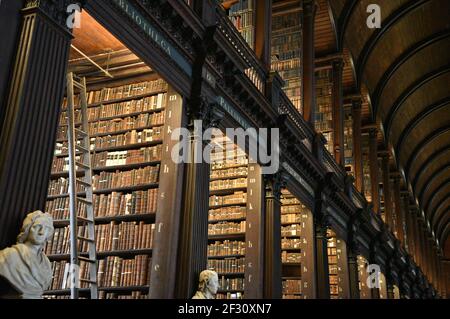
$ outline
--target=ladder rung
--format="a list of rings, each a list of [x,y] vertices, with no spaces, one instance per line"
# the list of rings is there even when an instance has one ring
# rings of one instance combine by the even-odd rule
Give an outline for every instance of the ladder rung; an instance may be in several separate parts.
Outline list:
[[[79,183],[85,186],[90,187],[91,185],[92,184],[85,181],[79,179],[75,180],[78,182],[76,183]]]
[[[90,168],[89,166],[84,164],[80,162],[77,162],[75,163],[77,167],[78,166],[84,169],[90,169]]]
[[[86,148],[85,147],[80,145],[76,145],[76,148],[80,151],[84,152],[85,153],[90,153],[90,150]]]
[[[87,279],[79,279],[81,283],[82,282],[88,283],[93,285],[97,285],[97,282]]]
[[[78,239],[84,241],[93,243],[96,242],[92,239],[81,236],[77,236]]]
[[[77,219],[84,222],[89,223],[93,223],[93,220],[91,220],[87,218],[79,216],[77,216]]]
[[[77,81],[74,77],[73,85],[74,83],[74,86],[80,89],[84,89],[84,87],[81,82]]]
[[[90,201],[86,199],[81,197],[77,197],[77,201],[78,200],[87,205],[91,205],[94,204]]]
[[[96,260],[93,260],[89,258],[85,257],[79,256],[78,259],[85,262],[92,263],[96,263]]]
[[[88,136],[89,135],[85,132],[79,129],[75,128],[75,132],[79,134],[84,136]]]

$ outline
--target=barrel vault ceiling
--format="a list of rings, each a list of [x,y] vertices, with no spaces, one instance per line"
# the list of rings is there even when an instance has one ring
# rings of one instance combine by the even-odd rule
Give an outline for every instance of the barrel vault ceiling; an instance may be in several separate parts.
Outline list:
[[[381,124],[384,139],[404,177],[408,188],[414,195],[414,199],[426,217],[430,229],[443,249],[450,233],[450,0],[328,0],[337,40],[337,48],[348,52],[353,69],[356,90],[363,88],[367,89],[370,99],[370,117]],[[367,6],[376,3],[381,7],[381,28],[371,29],[367,27]]]

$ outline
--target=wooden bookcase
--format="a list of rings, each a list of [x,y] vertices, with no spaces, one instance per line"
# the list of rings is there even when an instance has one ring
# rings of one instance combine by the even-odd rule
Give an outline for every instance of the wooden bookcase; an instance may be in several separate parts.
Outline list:
[[[88,92],[88,111],[93,171],[94,205],[96,228],[96,242],[98,254],[98,272],[99,298],[129,299],[147,298],[149,291],[155,223],[158,209],[158,192],[162,153],[164,142],[165,109],[168,103],[168,85],[162,79],[133,83],[116,87],[106,87],[101,90]],[[69,260],[69,235],[68,158],[67,127],[66,103],[64,103],[60,121],[46,209],[54,218],[55,232],[53,240],[47,244],[46,251],[52,264],[54,274],[51,290],[45,293],[50,298],[68,298],[70,289],[64,284]],[[84,278],[88,267],[81,262],[80,277]],[[83,216],[84,208],[79,204],[78,215]],[[81,297],[86,290],[85,283],[81,283]],[[79,251],[83,252],[87,249],[79,243]],[[83,235],[84,230],[81,224],[78,231]],[[83,188],[78,189],[82,196]],[[76,116],[79,121],[79,112]]]
[[[273,71],[278,71],[280,75],[285,82],[284,91],[299,112],[303,113],[301,102],[301,37],[300,4],[290,6],[286,9],[281,2],[279,5],[273,4],[272,15],[272,38],[271,42],[272,52],[272,60],[271,67]]]
[[[349,286],[348,269],[346,249],[346,245],[344,241],[338,238],[334,232],[329,228],[328,233],[327,251],[328,255],[329,276],[330,294],[330,299],[345,299],[349,298]]]
[[[259,165],[249,163],[246,153],[227,137],[216,137],[213,141],[218,147],[211,154],[209,214],[208,245],[208,268],[218,272],[220,287],[217,297],[219,299],[241,299],[248,296],[252,297],[257,296],[263,289],[257,289],[262,279],[261,267],[262,257],[262,233],[258,230],[263,223],[261,219],[262,201],[262,180]]]
[[[362,134],[362,139],[361,137],[362,145],[362,151],[363,171],[364,193],[365,197],[368,202],[372,202],[372,193],[371,182],[370,167],[369,146],[369,135],[367,134]]]
[[[357,258],[358,270],[359,287],[360,293],[360,299],[371,299],[372,297],[371,289],[368,286],[367,282],[369,273],[368,275],[367,269],[368,263],[365,257],[359,254]]]
[[[283,299],[307,299],[313,296],[314,257],[313,244],[313,224],[311,211],[298,199],[287,190],[283,188],[281,198],[281,246]]]
[[[219,146],[211,154],[210,183],[208,242],[208,268],[216,271],[219,275],[220,288],[217,297],[219,299],[240,299],[244,298],[246,261],[246,226],[248,199],[248,180],[249,166],[247,154],[226,137],[216,137],[212,142]]]
[[[353,151],[354,147],[353,136],[353,121],[352,112],[350,107],[345,107],[344,110],[344,154],[345,168],[348,173],[355,177],[354,159],[354,155]]]
[[[326,149],[331,153],[329,154],[334,154],[333,148],[334,148],[333,116],[332,93],[332,88],[333,84],[332,79],[332,69],[324,69],[316,71],[316,102],[315,125],[316,131],[323,134],[327,142]]]
[[[227,11],[229,17],[231,21],[236,28],[250,47],[250,48],[254,49],[255,45],[255,37],[256,11],[255,0],[241,0],[232,5]],[[230,2],[230,0],[221,0],[222,3]]]

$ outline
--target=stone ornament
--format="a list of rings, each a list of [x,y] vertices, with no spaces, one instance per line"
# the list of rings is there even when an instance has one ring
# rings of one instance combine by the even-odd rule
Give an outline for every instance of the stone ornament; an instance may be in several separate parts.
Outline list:
[[[219,286],[218,274],[214,271],[209,270],[205,270],[200,273],[198,290],[192,299],[215,299]]]
[[[31,299],[42,299],[43,291],[49,289],[52,279],[52,272],[51,263],[43,251],[46,243],[53,235],[54,230],[52,217],[48,214],[40,211],[36,211],[27,215],[23,223],[20,233],[17,238],[17,244],[13,246],[0,251],[0,276],[4,278],[16,291],[18,295],[10,296],[0,296],[4,298]]]

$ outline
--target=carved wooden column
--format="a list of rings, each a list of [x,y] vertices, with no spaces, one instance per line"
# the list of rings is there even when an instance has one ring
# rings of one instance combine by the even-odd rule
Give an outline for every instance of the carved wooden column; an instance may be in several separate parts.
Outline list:
[[[350,296],[351,299],[360,299],[359,278],[358,260],[359,247],[359,243],[357,238],[357,234],[359,227],[360,223],[359,219],[362,213],[363,213],[363,209],[359,209],[351,218],[348,224],[348,235],[346,243],[347,243],[347,253],[349,278]]]
[[[389,155],[386,151],[381,154],[382,160],[382,180],[383,184],[384,202],[384,210],[385,222],[389,227],[390,230],[394,231],[393,213],[392,211],[393,207],[392,202],[393,204],[391,189],[390,176]]]
[[[302,77],[303,95],[302,93],[303,101],[303,115],[306,121],[310,123],[314,126],[315,118],[315,110],[316,106],[315,95],[315,49],[314,45],[315,11],[316,11],[315,0],[302,0],[302,18],[303,23],[302,26],[303,30],[302,35],[303,39],[302,50]]]
[[[362,144],[361,140],[362,136],[361,125],[361,99],[353,99],[352,102],[352,107],[353,129],[353,150],[354,158],[355,178],[355,182],[357,190],[361,193],[365,192],[364,191],[364,178],[363,169],[362,148]]]
[[[44,210],[59,116],[65,85],[65,77],[71,38],[71,34],[66,27],[67,5],[72,1],[28,0],[22,12],[23,19],[20,37],[14,62],[9,90],[5,95],[7,107],[4,112],[4,124],[1,129],[0,142],[0,202],[2,207],[0,215],[0,224],[3,228],[0,232],[0,249],[13,243],[25,215],[35,210]]]
[[[264,298],[269,299],[280,299],[282,296],[282,273],[281,250],[281,203],[280,201],[281,189],[284,185],[283,176],[278,174],[274,175],[267,175],[265,178],[265,259],[265,277]]]
[[[329,225],[328,216],[326,212],[326,196],[323,190],[328,182],[326,177],[325,180],[321,182],[315,193],[314,213],[315,241],[315,254],[316,276],[316,298],[321,299],[329,299],[330,297],[329,275],[327,245],[327,230]]]
[[[183,99],[170,85],[168,91],[168,101],[166,109],[166,118],[164,128],[163,138],[166,146],[163,150],[161,160],[160,180],[159,184],[157,208],[159,213],[156,215],[155,226],[154,242],[152,254],[152,269],[150,275],[150,298],[173,298],[175,293],[175,287],[177,283],[175,274],[177,270],[176,264],[181,207],[181,196],[179,196],[183,189],[183,165],[174,162],[172,158],[172,150],[179,141],[172,140],[172,131],[177,128],[181,127],[185,114],[183,106]]]
[[[260,0],[256,0],[256,24],[255,37],[255,53],[256,55],[265,67],[267,71],[270,71],[271,55],[272,12],[272,1]]]
[[[11,80],[11,74],[13,71],[15,55],[17,48],[17,44],[21,29],[22,16],[21,16],[20,11],[24,6],[25,0],[19,0],[17,1],[0,1],[0,37],[2,40],[2,50],[0,50],[0,133],[3,122],[6,109],[7,109],[6,104],[7,93]]]
[[[405,215],[401,199],[400,178],[401,178],[400,173],[393,173],[393,186],[394,198],[396,214],[396,221],[395,226],[397,237],[400,241],[403,246],[406,245],[404,228],[405,224]]]
[[[178,249],[178,263],[176,293],[177,298],[189,298],[195,293],[198,283],[199,275],[201,271],[206,270],[207,262],[208,224],[209,198],[209,184],[210,166],[202,157],[206,141],[202,140],[203,131],[194,125],[194,121],[201,120],[203,130],[216,126],[224,114],[218,108],[215,104],[211,104],[204,100],[199,101],[192,101],[188,107],[188,127],[191,133],[188,150],[189,154],[189,160],[184,169],[183,203],[180,227],[180,239]]]
[[[376,214],[380,214],[380,205],[379,184],[379,179],[378,156],[378,138],[377,140],[378,130],[375,128],[369,128],[369,163],[371,183],[372,200],[373,208]]]
[[[334,143],[334,157],[340,166],[345,166],[344,151],[345,151],[344,142],[344,121],[343,98],[342,93],[343,89],[342,86],[343,63],[342,59],[337,59],[332,61],[332,73],[333,77],[332,96],[332,107],[333,121]]]

